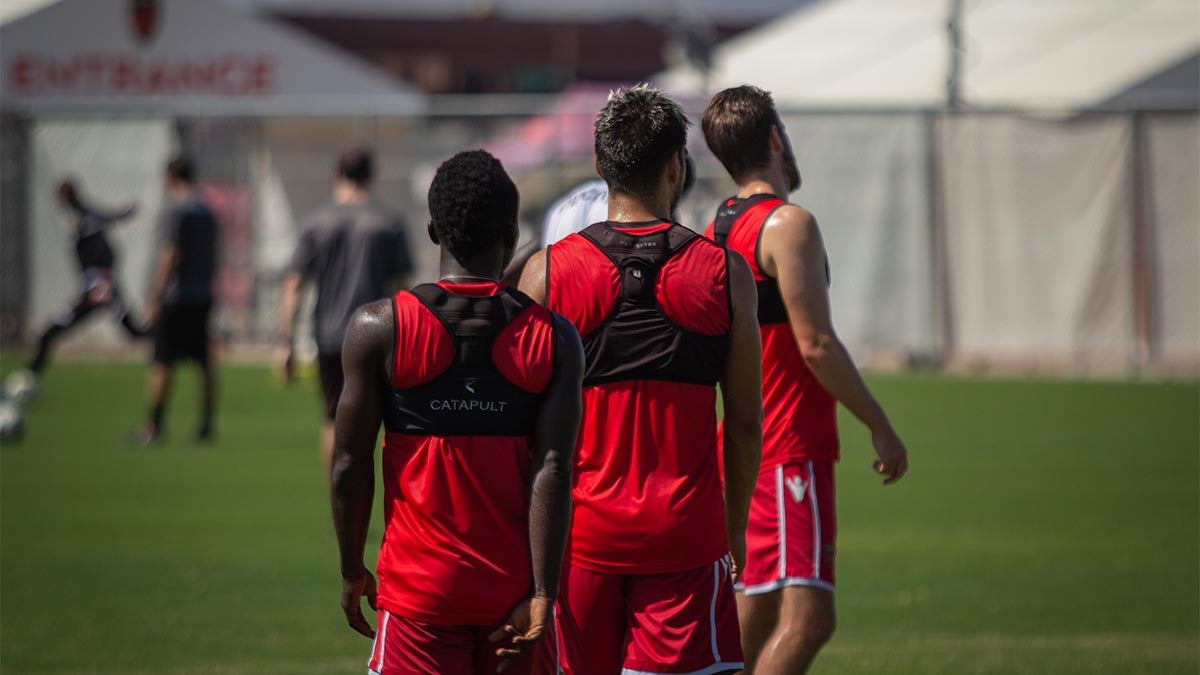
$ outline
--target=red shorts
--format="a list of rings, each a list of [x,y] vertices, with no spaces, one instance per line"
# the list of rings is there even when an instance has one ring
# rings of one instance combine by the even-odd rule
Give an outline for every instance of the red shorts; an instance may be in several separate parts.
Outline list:
[[[497,646],[487,639],[497,627],[459,626],[445,626],[418,621],[387,612],[381,609],[378,613],[377,632],[368,666],[369,675],[494,675],[499,661],[495,654]],[[533,649],[504,672],[514,675],[552,675],[558,671],[554,649],[547,650]],[[556,641],[552,629],[542,640],[553,645]]]
[[[747,532],[747,564],[737,589],[747,595],[767,593],[789,586],[811,586],[833,591],[835,582],[834,567],[836,528],[833,462],[794,461],[761,473],[753,495]]]
[[[571,675],[633,675],[652,674],[707,675],[742,669],[743,659],[735,598],[731,581],[728,556],[696,569],[676,573],[632,575],[598,573],[566,564],[560,586],[557,621],[562,672]],[[542,649],[543,657],[552,651],[549,645]]]

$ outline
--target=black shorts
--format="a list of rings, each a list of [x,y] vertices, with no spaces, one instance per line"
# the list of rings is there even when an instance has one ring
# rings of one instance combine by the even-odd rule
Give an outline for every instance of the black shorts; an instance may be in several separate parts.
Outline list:
[[[342,364],[341,354],[319,354],[317,364],[324,412],[326,420],[332,422],[335,418],[337,408],[344,383],[344,374]]]
[[[202,365],[208,364],[209,358],[209,319],[211,312],[212,303],[181,303],[163,306],[158,320],[154,328],[154,362],[168,365],[182,359],[191,359]]]

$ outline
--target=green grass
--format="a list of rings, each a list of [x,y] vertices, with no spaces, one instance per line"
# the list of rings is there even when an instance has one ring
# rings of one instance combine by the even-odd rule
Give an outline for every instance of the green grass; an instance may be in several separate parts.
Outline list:
[[[839,470],[839,632],[813,669],[813,673],[1195,673],[1200,665],[1200,479],[1197,385],[978,381],[908,375],[871,379],[912,451],[912,473],[898,485],[884,489],[870,472],[868,438],[850,418],[843,418],[844,458]],[[43,382],[41,402],[28,413],[28,438],[0,450],[0,662],[3,673],[224,675],[363,673],[370,644],[342,624],[335,550],[316,453],[317,401],[311,385],[281,390],[263,368],[224,367],[218,444],[193,447],[195,378],[186,371],[177,384],[168,443],[153,449],[128,449],[124,441],[143,415],[141,369],[133,365],[54,364]]]

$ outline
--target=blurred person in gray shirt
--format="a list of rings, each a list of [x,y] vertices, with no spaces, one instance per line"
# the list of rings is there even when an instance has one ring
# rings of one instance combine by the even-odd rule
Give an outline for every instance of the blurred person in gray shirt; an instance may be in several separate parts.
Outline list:
[[[300,291],[309,282],[314,283],[316,299],[313,320],[318,359],[317,363],[324,418],[320,447],[324,468],[328,474],[333,435],[333,423],[344,380],[341,356],[343,338],[354,310],[360,306],[389,296],[400,288],[413,267],[405,227],[401,218],[373,200],[369,191],[374,175],[374,158],[369,148],[357,147],[344,153],[337,162],[332,203],[313,212],[305,219],[289,270],[283,282],[281,305],[281,330],[283,345],[277,357],[277,367],[285,382],[292,381],[295,358],[294,327]]]

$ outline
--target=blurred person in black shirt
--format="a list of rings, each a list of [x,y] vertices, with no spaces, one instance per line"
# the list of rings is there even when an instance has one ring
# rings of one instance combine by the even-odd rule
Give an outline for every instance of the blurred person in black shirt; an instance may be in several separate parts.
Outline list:
[[[216,376],[210,353],[209,320],[213,304],[213,280],[216,267],[217,223],[213,212],[198,196],[195,189],[195,170],[189,157],[179,155],[167,164],[166,177],[169,202],[159,226],[160,245],[147,309],[154,337],[154,354],[147,385],[149,400],[149,418],[140,431],[138,441],[147,444],[157,440],[163,432],[163,419],[175,364],[181,360],[192,360],[201,368],[201,419],[196,435],[197,440],[203,442],[211,439],[214,431],[213,421],[216,398]]]
[[[344,381],[341,354],[343,339],[353,313],[358,307],[390,296],[403,287],[406,277],[413,269],[405,226],[402,219],[375,201],[369,191],[375,172],[373,153],[365,147],[357,147],[342,154],[335,169],[333,202],[310,214],[304,221],[288,274],[283,281],[281,307],[281,333],[283,344],[277,358],[277,368],[285,381],[290,382],[293,374],[295,343],[293,332],[301,287],[310,282],[314,284],[316,298],[313,318],[324,421],[320,442],[321,457],[327,474],[332,450],[333,422]]]

